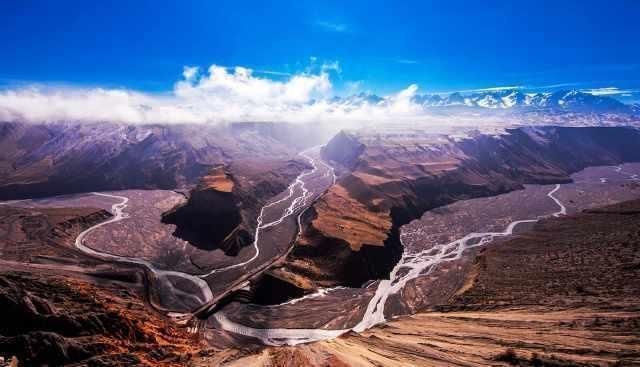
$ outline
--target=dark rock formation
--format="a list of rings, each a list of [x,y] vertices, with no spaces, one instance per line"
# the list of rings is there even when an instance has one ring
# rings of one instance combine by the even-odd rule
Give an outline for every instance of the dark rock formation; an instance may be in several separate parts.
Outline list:
[[[184,204],[164,214],[162,220],[165,223],[175,224],[177,226],[174,235],[189,242],[196,247],[207,250],[221,249],[228,255],[237,255],[239,249],[250,241],[250,236],[246,230],[238,228],[242,220],[238,201],[233,192],[234,183],[223,169],[220,167],[208,175],[202,178],[200,183],[190,194],[188,201]],[[231,235],[236,231],[240,232],[233,236]]]
[[[175,224],[177,227],[174,235],[202,249],[209,250],[220,249],[230,256],[236,256],[241,248],[252,243],[257,218],[261,208],[269,199],[285,190],[291,181],[303,171],[311,168],[301,161],[295,160],[282,161],[236,162],[230,167],[219,166],[211,170],[201,178],[198,184],[190,193],[187,202],[164,214],[162,219],[164,223]]]

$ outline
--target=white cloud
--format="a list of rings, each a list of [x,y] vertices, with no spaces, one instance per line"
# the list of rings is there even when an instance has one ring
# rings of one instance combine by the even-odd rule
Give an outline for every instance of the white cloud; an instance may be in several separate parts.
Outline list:
[[[276,81],[266,78],[255,77],[250,69],[237,66],[231,73],[224,67],[214,65],[209,68],[208,73],[195,80],[186,79],[177,83],[174,89],[175,96],[185,102],[192,101],[205,102],[212,105],[239,104],[258,107],[263,106],[275,106],[304,103],[314,98],[323,97],[331,90],[332,86],[327,73],[322,73],[315,75],[294,75],[286,81]]]
[[[441,94],[462,93],[467,93],[490,92],[501,91],[506,90],[523,89],[526,87],[519,85],[515,85],[511,86],[506,86],[492,87],[473,89],[458,90],[452,91],[435,93],[437,94]]]
[[[327,61],[322,64],[321,69],[323,72],[334,71],[339,74],[341,71],[340,63],[337,61]]]
[[[199,67],[195,66],[184,66],[183,69],[183,78],[188,81],[193,80],[197,75],[199,71]]]
[[[419,61],[410,59],[397,59],[395,60],[397,63],[404,64],[419,64]]]
[[[417,85],[412,85],[395,95],[389,96],[384,106],[345,106],[328,101],[335,93],[329,72],[340,72],[339,62],[326,62],[315,66],[316,73],[305,72],[292,75],[280,81],[257,75],[250,69],[242,67],[230,68],[214,65],[205,70],[190,66],[184,68],[181,79],[175,84],[171,92],[158,95],[123,89],[52,87],[33,86],[0,91],[0,121],[54,122],[59,121],[89,122],[106,121],[135,124],[144,123],[219,123],[245,121],[329,122],[338,124],[354,121],[374,121],[418,117],[419,111],[411,101],[417,90]]]
[[[325,21],[317,21],[315,24],[319,27],[327,31],[340,33],[347,32],[349,28],[346,24],[337,23]]]
[[[413,84],[397,93],[388,96],[381,102],[354,104],[331,99],[336,94],[330,77],[340,71],[340,64],[336,62],[320,62],[316,59],[307,71],[291,75],[279,75],[275,78],[269,78],[267,73],[242,67],[230,68],[213,64],[207,69],[190,66],[185,67],[180,78],[171,91],[159,95],[124,89],[61,87],[37,85],[0,90],[0,121],[49,122],[96,122],[105,121],[132,124],[159,123],[204,123],[211,124],[246,121],[270,121],[327,123],[344,128],[349,124],[394,122],[410,124],[424,122],[445,125],[462,123],[472,125],[489,123],[492,118],[482,115],[482,122],[462,116],[434,115],[413,101],[418,91],[418,86]],[[350,94],[362,90],[362,82],[346,82],[343,90]],[[621,94],[630,92],[611,87],[591,91],[602,94]],[[521,88],[519,85],[468,90],[473,91],[490,91]]]
[[[580,91],[587,93],[597,96],[623,95],[627,94],[625,95],[631,94],[636,92],[638,91],[632,90],[626,90],[620,89],[616,87],[604,87],[602,88],[584,89]]]
[[[254,73],[269,75],[282,76],[292,76],[292,74],[287,72],[278,71],[266,70],[254,70]]]
[[[312,55],[309,59],[309,65],[305,69],[305,73],[309,74],[320,73],[324,73],[335,72],[336,74],[340,74],[342,70],[339,61],[335,60],[324,60],[321,64],[318,58]]]
[[[363,81],[359,80],[357,81],[346,81],[344,84],[344,94],[348,95],[352,95],[360,93],[362,90],[363,85]]]

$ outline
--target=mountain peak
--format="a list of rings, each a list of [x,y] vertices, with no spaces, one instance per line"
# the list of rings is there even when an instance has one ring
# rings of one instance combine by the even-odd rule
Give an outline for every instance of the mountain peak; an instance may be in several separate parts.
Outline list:
[[[521,90],[513,88],[501,90],[484,91],[466,95],[459,92],[452,93],[445,97],[430,95],[416,96],[415,100],[426,107],[441,107],[462,105],[479,108],[502,109],[520,108],[533,109],[541,108],[548,109],[557,109],[562,111],[573,110],[580,112],[619,112],[633,114],[638,112],[639,108],[627,105],[613,98],[606,96],[598,96],[575,89],[550,92],[525,93]]]

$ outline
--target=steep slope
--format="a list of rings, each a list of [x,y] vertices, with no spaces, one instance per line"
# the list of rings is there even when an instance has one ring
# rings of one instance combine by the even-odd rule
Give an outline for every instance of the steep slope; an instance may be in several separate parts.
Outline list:
[[[67,365],[80,362],[93,366],[173,366],[184,365],[190,354],[198,351],[198,344],[183,330],[178,329],[165,319],[149,311],[140,297],[132,290],[114,285],[97,286],[86,281],[67,276],[54,275],[50,272],[25,272],[4,268],[0,275],[0,308],[11,316],[0,325],[0,356],[16,356],[22,366]]]
[[[291,159],[302,149],[319,143],[323,136],[312,126],[281,124],[233,124],[225,126],[193,125],[138,125],[132,126],[101,122],[93,124],[40,124],[0,123],[0,146],[4,147],[0,155],[0,200],[48,196],[80,192],[148,188],[172,189],[192,186],[211,169],[221,165],[230,165],[234,162],[250,159],[257,165],[264,161],[279,161]]]
[[[207,175],[202,177],[197,187],[191,192],[187,203],[177,207],[168,212],[163,214],[162,222],[177,225],[174,235],[186,241],[199,248],[207,250],[213,250],[219,247],[228,255],[236,254],[241,246],[249,241],[249,233],[245,231],[237,235],[233,241],[229,239],[241,223],[242,219],[240,215],[237,202],[232,193],[234,184],[222,167],[218,167]]]
[[[288,280],[307,290],[336,285],[358,286],[370,279],[384,278],[399,258],[401,251],[398,235],[398,228],[428,210],[458,200],[481,196],[493,195],[519,189],[526,183],[548,184],[569,182],[571,173],[591,165],[607,165],[640,160],[640,131],[629,128],[560,128],[549,127],[511,129],[497,133],[468,132],[464,135],[444,135],[415,132],[386,134],[373,132],[352,134],[340,133],[323,150],[324,158],[342,168],[343,174],[335,185],[314,204],[306,229],[284,265],[272,272],[280,278]]]
[[[453,296],[434,309],[388,323],[360,334],[353,333],[334,340],[294,347],[268,349],[258,355],[230,357],[227,366],[305,365],[310,366],[477,366],[481,365],[504,366],[633,366],[640,363],[639,323],[640,311],[637,306],[637,295],[640,290],[640,237],[638,226],[640,219],[640,200],[635,200],[562,218],[548,219],[540,222],[531,231],[487,247],[464,269],[468,278]]]
[[[135,189],[178,189],[190,192],[188,202],[165,216],[165,222],[177,225],[176,236],[201,249],[208,250],[222,249],[227,255],[236,255],[241,248],[251,242],[256,218],[260,208],[271,197],[283,191],[294,178],[309,166],[297,155],[300,150],[319,143],[323,137],[322,127],[279,123],[240,123],[225,125],[138,125],[132,126],[103,122],[91,124],[59,123],[41,124],[0,123],[0,200],[41,197],[84,192]],[[219,182],[215,180],[223,175],[227,178]]]
[[[208,174],[202,176],[197,186],[189,192],[187,201],[163,215],[162,222],[177,225],[174,235],[201,249],[209,251],[221,248],[229,256],[236,256],[240,249],[252,242],[255,225],[261,207],[268,200],[286,189],[289,184],[301,172],[308,168],[308,165],[296,160],[270,161],[264,160],[257,165],[249,161],[236,162],[227,167],[220,166],[212,169]]]

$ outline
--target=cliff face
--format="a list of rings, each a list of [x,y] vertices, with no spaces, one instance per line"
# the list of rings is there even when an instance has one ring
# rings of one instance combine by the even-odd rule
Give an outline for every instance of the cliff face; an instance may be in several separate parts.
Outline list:
[[[246,230],[238,228],[242,221],[237,199],[233,194],[234,183],[222,167],[218,167],[207,175],[202,177],[196,188],[191,191],[188,201],[184,204],[164,214],[162,218],[162,222],[177,225],[174,235],[201,249],[210,250],[221,249],[228,255],[236,255],[241,247],[249,241],[250,236]]]
[[[452,366],[636,366],[640,360],[638,330],[640,315],[637,305],[637,295],[640,291],[640,234],[637,229],[640,218],[640,200],[635,200],[566,217],[548,219],[538,223],[532,230],[504,241],[498,241],[480,251],[467,272],[467,279],[454,295],[434,310],[395,320],[361,333],[350,333],[334,340],[292,347],[269,348],[260,354],[261,363],[275,365],[286,364],[290,361],[307,366]],[[237,353],[236,365],[249,364],[256,356]]]
[[[339,163],[340,167],[348,169],[352,169],[357,162],[360,156],[365,149],[365,145],[358,141],[356,137],[345,132],[341,131],[333,137],[327,145],[322,148],[321,153],[324,158],[333,162]]]
[[[201,178],[196,187],[190,191],[188,201],[163,214],[162,222],[177,225],[174,235],[201,249],[211,251],[219,249],[229,256],[236,256],[241,248],[252,243],[256,220],[262,205],[273,196],[285,190],[288,185],[299,173],[308,168],[304,163],[295,160],[279,161],[264,161],[256,164],[252,162],[237,162],[228,167],[220,166],[213,169]]]
[[[386,277],[401,255],[402,250],[398,238],[398,228],[430,209],[459,200],[502,193],[521,188],[523,184],[561,183],[570,181],[569,175],[588,166],[617,164],[623,161],[640,161],[640,131],[630,128],[568,128],[545,127],[510,129],[496,133],[468,132],[462,136],[415,133],[401,135],[370,132],[350,134],[342,131],[323,148],[323,157],[344,171],[337,183],[313,205],[312,215],[302,237],[283,266],[276,270],[281,278],[294,279],[309,290],[318,286],[359,285],[368,280]]]
[[[285,161],[293,158],[299,151],[323,141],[318,127],[287,123],[234,124],[219,126],[181,124],[177,125],[126,125],[104,122],[92,124],[64,123],[46,124],[0,123],[0,200],[31,198],[83,192],[134,189],[163,189],[190,188],[212,169],[220,165],[229,166],[239,161],[250,160],[258,164],[262,161]]]

